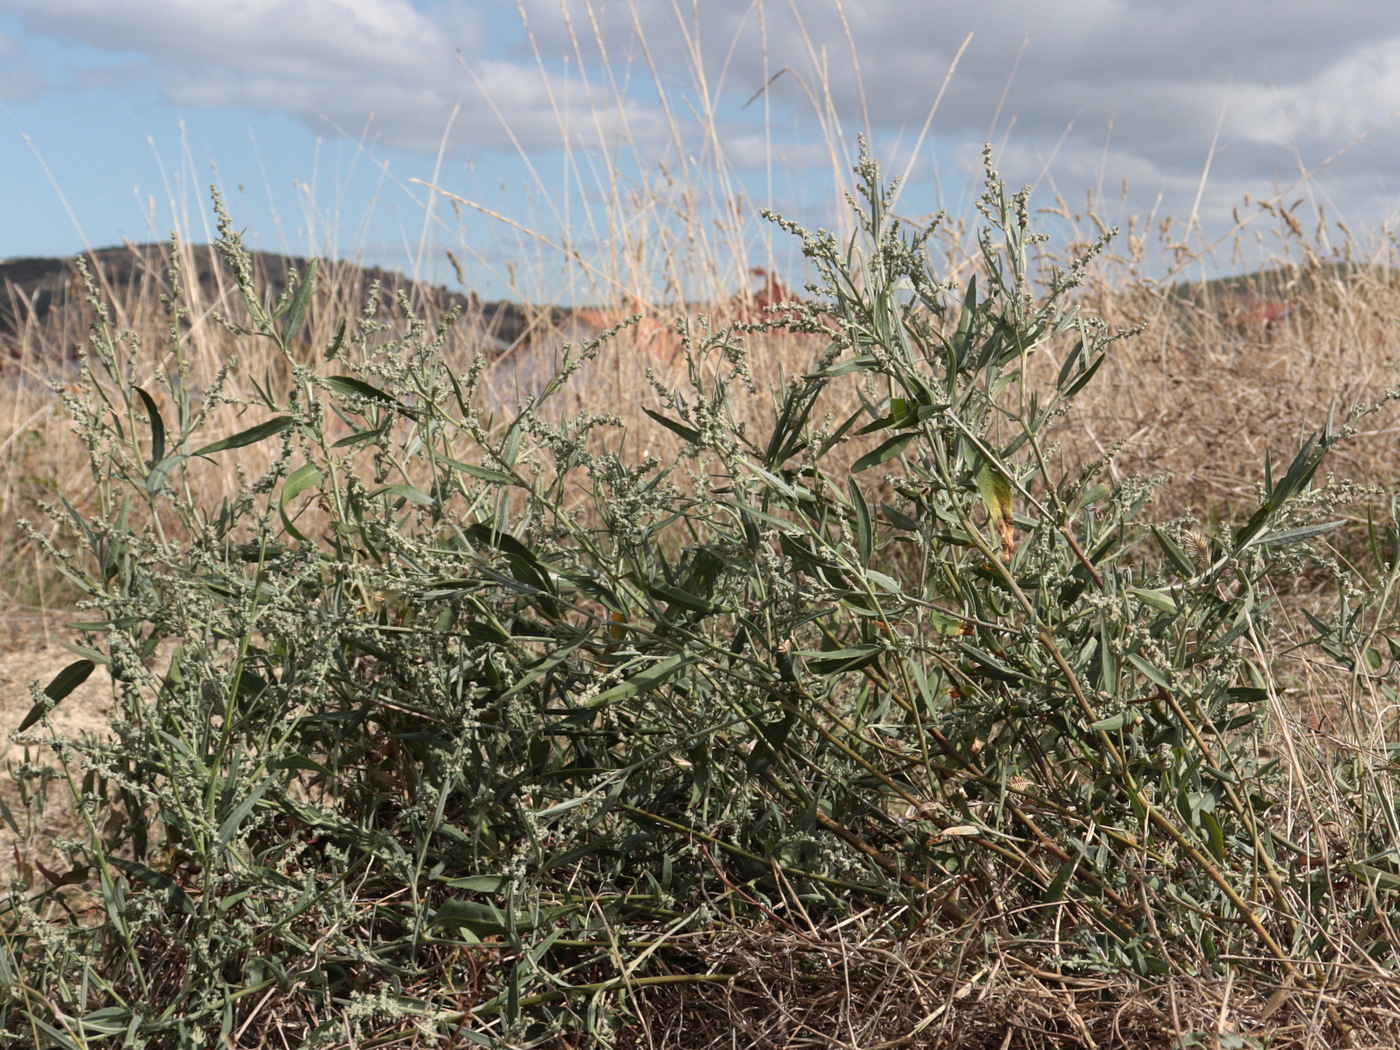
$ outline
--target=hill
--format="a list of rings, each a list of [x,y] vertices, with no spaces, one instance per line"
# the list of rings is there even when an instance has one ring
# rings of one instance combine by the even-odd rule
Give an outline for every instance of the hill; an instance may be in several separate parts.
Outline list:
[[[343,261],[320,261],[317,294],[327,306],[356,316],[375,283],[386,298],[405,295],[415,308],[431,318],[456,309],[500,352],[521,342],[536,325],[552,319],[558,311],[505,302],[481,302],[476,296],[413,280],[397,272]],[[57,333],[81,336],[89,311],[83,282],[75,258],[19,258],[0,261],[0,344],[7,344],[11,354],[38,335],[40,346],[77,345],[70,338],[54,339]],[[135,304],[151,304],[170,292],[168,244],[127,244],[84,252],[81,257],[105,301],[121,311]],[[187,301],[209,311],[238,314],[233,278],[211,245],[185,246],[181,262]],[[291,273],[307,273],[309,259],[266,252],[251,252],[255,283],[274,301],[286,290]],[[82,318],[76,332],[72,324]]]

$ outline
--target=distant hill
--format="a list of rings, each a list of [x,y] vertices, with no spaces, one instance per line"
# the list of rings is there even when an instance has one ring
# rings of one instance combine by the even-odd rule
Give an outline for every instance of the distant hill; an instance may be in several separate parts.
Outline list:
[[[335,306],[351,316],[359,313],[372,283],[378,281],[385,298],[404,292],[415,307],[434,315],[457,307],[474,324],[478,324],[502,352],[526,338],[528,327],[553,318],[561,311],[532,309],[508,302],[481,303],[473,296],[410,279],[396,272],[340,261],[322,261],[317,285],[336,297]],[[0,261],[0,340],[16,337],[28,325],[46,325],[60,312],[86,310],[84,286],[73,258],[19,258]],[[96,279],[104,300],[117,304],[136,303],[169,292],[167,244],[127,245],[82,252],[88,270]],[[183,282],[190,293],[198,286],[199,299],[210,304],[226,303],[219,309],[232,309],[233,278],[211,245],[189,246]],[[257,287],[273,302],[287,288],[289,272],[307,273],[308,259],[265,252],[250,252]]]
[[[1324,262],[1314,267],[1272,267],[1240,275],[1231,275],[1208,280],[1181,281],[1171,287],[1171,294],[1180,300],[1200,304],[1215,304],[1229,307],[1265,300],[1304,299],[1321,291],[1329,285],[1350,284],[1363,280],[1389,284],[1400,278],[1400,272],[1378,264],[1362,262]]]

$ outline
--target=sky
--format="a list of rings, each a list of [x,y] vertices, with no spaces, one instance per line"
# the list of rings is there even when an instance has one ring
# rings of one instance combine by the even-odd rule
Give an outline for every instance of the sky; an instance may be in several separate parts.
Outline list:
[[[484,295],[577,301],[683,284],[690,263],[740,276],[759,265],[800,281],[801,258],[757,216],[765,206],[810,225],[840,226],[843,189],[862,134],[886,172],[906,176],[897,211],[918,223],[940,208],[971,221],[985,142],[1007,182],[1034,184],[1036,205],[1069,213],[1045,218],[1052,232],[1094,229],[1086,210],[1154,239],[1163,217],[1174,216],[1173,238],[1216,249],[1202,265],[1228,270],[1239,235],[1268,248],[1284,225],[1259,205],[1283,204],[1323,244],[1382,239],[1400,208],[1400,7],[1392,0],[1270,0],[725,0],[0,0],[0,258],[73,254],[85,248],[165,239],[173,228],[192,243],[212,237],[211,184],[252,247],[355,259],[468,286]],[[1170,260],[1149,250],[1148,268]]]

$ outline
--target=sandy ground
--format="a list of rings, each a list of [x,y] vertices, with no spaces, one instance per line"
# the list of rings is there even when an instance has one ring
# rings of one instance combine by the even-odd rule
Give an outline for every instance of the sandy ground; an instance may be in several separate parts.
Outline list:
[[[62,802],[67,792],[61,784],[49,788],[50,803],[32,824],[28,819],[12,772],[24,762],[26,749],[10,738],[33,706],[30,684],[37,680],[43,689],[58,672],[78,658],[61,644],[77,640],[78,633],[62,627],[60,618],[16,615],[0,618],[0,798],[9,808],[20,833],[6,820],[0,820],[0,885],[6,884],[18,865],[28,881],[33,878],[32,860],[63,872],[64,862],[45,847],[54,835],[74,830],[72,814]],[[100,666],[81,686],[62,700],[52,712],[52,722],[62,734],[74,738],[107,731],[112,708],[110,679]]]
[[[63,628],[60,622],[33,617],[4,620],[0,633],[0,761],[13,761],[20,757],[21,748],[10,740],[11,735],[32,707],[30,684],[37,679],[45,687],[60,670],[80,657],[64,648],[62,642],[77,641],[78,633]],[[111,712],[110,679],[100,666],[81,686],[57,705],[51,716],[55,726],[68,735],[105,731]]]

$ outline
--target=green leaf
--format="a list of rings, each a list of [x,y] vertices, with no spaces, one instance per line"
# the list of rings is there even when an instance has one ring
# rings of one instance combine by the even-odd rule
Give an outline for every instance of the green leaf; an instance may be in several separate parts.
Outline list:
[[[971,331],[973,322],[978,313],[978,299],[976,287],[976,276],[974,273],[969,279],[968,286],[964,298],[963,309],[960,314],[956,334],[960,342],[965,342]]]
[[[1346,865],[1347,870],[1354,876],[1367,883],[1376,889],[1391,892],[1400,892],[1400,875],[1366,864],[1352,863]]]
[[[1061,367],[1055,383],[1056,389],[1063,389],[1068,381],[1075,366],[1081,360],[1084,349],[1084,340],[1080,339],[1067,356]]]
[[[336,332],[330,344],[327,348],[324,355],[326,360],[331,360],[339,354],[344,345],[347,328],[347,319],[343,317],[338,321]]]
[[[1170,690],[1172,686],[1167,676],[1144,658],[1137,653],[1128,653],[1125,658],[1154,684],[1164,689]]]
[[[1268,690],[1261,687],[1241,686],[1239,687],[1230,687],[1225,690],[1227,701],[1231,703],[1262,703],[1268,699]]]
[[[87,1014],[78,1020],[78,1025],[84,1036],[119,1035],[126,1032],[135,1016],[132,1011],[124,1007],[111,1006],[98,1009]]]
[[[11,830],[18,839],[24,834],[21,832],[10,808],[5,802],[2,796],[0,798],[0,818],[3,818],[4,822]],[[0,980],[3,980],[3,975],[0,975]]]
[[[187,454],[172,454],[155,463],[147,477],[145,484],[147,491],[152,495],[158,494],[164,487],[171,473],[190,458]]]
[[[388,494],[419,505],[434,506],[436,501],[429,495],[411,486],[399,484],[391,484],[383,486],[371,493],[371,497],[386,494]]]
[[[755,741],[745,763],[746,771],[750,776],[757,776],[770,766],[783,746],[796,720],[795,712],[788,711],[782,718],[773,723],[756,722],[759,737]]]
[[[1093,377],[1103,363],[1106,358],[1106,354],[1100,354],[1087,369],[1083,372],[1064,390],[1061,396],[1066,399],[1073,399]]]
[[[965,643],[959,643],[959,648],[977,664],[977,673],[1000,681],[1019,682],[1024,681],[1027,676],[1004,663],[997,657],[981,649]]]
[[[531,550],[509,533],[488,524],[478,522],[471,525],[465,530],[465,535],[474,542],[495,548],[508,555],[528,561],[542,574],[545,570]]]
[[[643,407],[643,412],[655,421],[675,433],[690,444],[695,445],[699,444],[700,435],[699,431],[682,423],[668,418],[650,409]]]
[[[1210,811],[1202,810],[1198,815],[1202,828],[1205,832],[1207,847],[1216,860],[1223,861],[1227,858],[1223,832],[1218,821]]]
[[[495,548],[507,556],[516,582],[523,585],[539,595],[539,606],[548,616],[558,616],[558,605],[555,599],[556,589],[549,570],[535,555],[531,550],[510,534],[483,523],[476,523],[464,530],[464,534],[474,542]]]
[[[352,424],[352,433],[338,440],[331,445],[332,448],[343,448],[372,442],[389,433],[392,427],[387,425],[382,427],[367,429],[354,429]]]
[[[292,416],[280,416],[249,428],[232,436],[206,445],[194,451],[190,456],[201,456],[250,445],[282,432],[292,425]]]
[[[193,915],[196,910],[195,903],[173,878],[156,872],[143,864],[122,858],[108,855],[106,862],[125,872],[133,878],[155,889],[165,891],[167,904],[181,912]]]
[[[697,661],[697,657],[677,654],[655,663],[612,688],[600,693],[585,705],[590,708],[606,706],[655,689]]]
[[[299,335],[303,325],[313,289],[318,265],[318,261],[313,259],[308,263],[306,271],[290,302],[284,306],[285,313],[282,319],[282,345],[287,346]]]
[[[1236,532],[1235,541],[1237,548],[1242,549],[1254,540],[1278,511],[1309,482],[1334,440],[1325,430],[1321,435],[1311,435],[1304,441],[1284,477],[1276,484],[1271,484],[1272,478],[1266,459],[1266,486],[1269,495],[1242,528]]]
[[[798,503],[811,499],[811,493],[799,487],[795,487],[777,475],[772,473],[755,463],[740,459],[739,465],[744,466],[756,475],[776,492],[794,503]]]
[[[139,387],[134,387],[136,392],[142,401],[150,421],[152,432],[152,443],[149,464],[153,467],[164,458],[165,434],[165,429],[163,421],[155,402],[145,390]]]
[[[896,528],[903,531],[916,532],[921,531],[918,522],[898,509],[888,504],[881,503],[881,511],[887,521]]]
[[[918,432],[910,432],[897,435],[883,442],[879,447],[856,460],[851,467],[851,473],[858,473],[898,456],[908,445],[919,437]]]
[[[527,668],[525,672],[511,687],[501,694],[500,699],[504,700],[515,694],[523,691],[536,681],[544,677],[561,665],[578,649],[586,642],[586,636],[580,635],[579,637],[551,653],[536,663]]]
[[[337,777],[336,773],[324,765],[304,755],[292,754],[268,762],[266,767],[270,770],[300,770],[316,772],[329,777]]]
[[[287,532],[297,539],[306,542],[307,538],[295,527],[288,515],[286,509],[288,504],[305,490],[320,484],[323,479],[323,474],[314,464],[308,463],[295,470],[285,479],[279,503],[279,511],[283,525]]]
[[[485,902],[448,899],[437,910],[430,922],[430,926],[443,927],[455,933],[468,932],[478,937],[509,934],[512,924],[507,913],[494,905]],[[518,929],[534,928],[527,916],[516,916],[514,925]]]
[[[845,360],[826,369],[804,374],[803,378],[807,379],[836,378],[859,371],[874,371],[879,369],[879,362],[875,357],[866,355],[853,357]]]
[[[877,588],[892,594],[903,595],[905,589],[897,580],[883,573],[873,569],[867,569],[864,574],[864,579]]]
[[[339,375],[326,378],[324,382],[327,387],[343,396],[362,398],[392,409],[408,418],[417,419],[418,413],[404,404],[397,398],[362,380],[352,376]]]
[[[1090,724],[1089,729],[1096,732],[1116,732],[1135,722],[1139,716],[1137,711],[1131,707],[1122,712],[1104,718]]]
[[[948,407],[946,403],[938,405],[901,397],[891,397],[889,414],[879,417],[854,432],[859,436],[885,429],[913,427],[927,420]]]
[[[873,663],[884,650],[883,646],[871,644],[831,650],[804,652],[797,654],[802,657],[808,670],[815,674],[824,676],[839,673],[858,670]]]
[[[442,880],[449,888],[463,889],[475,892],[498,894],[504,894],[509,888],[513,880],[510,876],[496,875],[476,875]]]
[[[92,660],[82,659],[69,664],[54,677],[43,692],[50,703],[39,702],[33,705],[18,727],[17,732],[22,732],[38,722],[46,712],[54,707],[63,699],[69,695],[89,677],[96,665]]]
[[[712,614],[725,611],[725,607],[678,587],[659,582],[646,583],[646,591],[653,597],[684,609],[707,614]]]
[[[219,826],[216,835],[217,844],[220,848],[227,846],[237,833],[239,828],[271,785],[275,777],[270,774],[265,776],[253,790],[241,800],[238,806],[226,816]]]
[[[1196,568],[1190,559],[1177,543],[1159,525],[1152,525],[1152,532],[1164,554],[1174,569],[1180,576],[1188,578],[1195,576]]]
[[[1261,547],[1281,546],[1302,541],[1331,531],[1346,523],[1343,519],[1290,529],[1267,534],[1257,540],[1254,545]]]
[[[513,485],[517,484],[516,478],[509,473],[485,467],[450,461],[450,465],[463,472],[473,477],[498,484]]]
[[[1172,596],[1165,591],[1156,589],[1130,587],[1128,590],[1145,604],[1152,608],[1165,613],[1176,614],[1179,610]]]
[[[874,541],[871,517],[868,505],[854,476],[847,478],[847,486],[855,513],[857,533],[857,550],[863,564],[868,564],[874,553]]]

